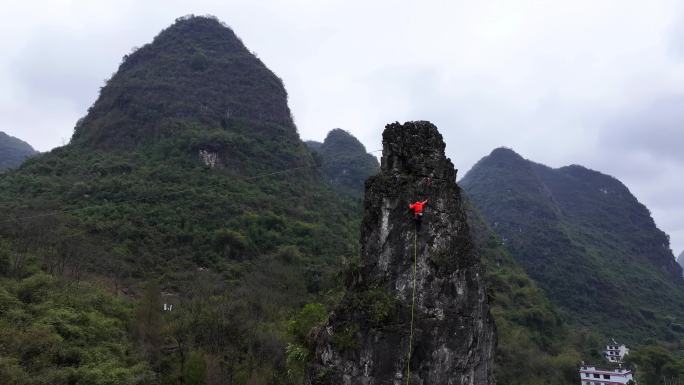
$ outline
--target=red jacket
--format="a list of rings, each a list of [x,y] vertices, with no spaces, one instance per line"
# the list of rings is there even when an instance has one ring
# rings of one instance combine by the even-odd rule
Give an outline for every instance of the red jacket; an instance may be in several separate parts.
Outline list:
[[[414,214],[419,214],[423,212],[424,206],[426,203],[427,205],[428,200],[423,200],[425,201],[418,201],[411,204],[409,206],[410,209],[413,210]]]

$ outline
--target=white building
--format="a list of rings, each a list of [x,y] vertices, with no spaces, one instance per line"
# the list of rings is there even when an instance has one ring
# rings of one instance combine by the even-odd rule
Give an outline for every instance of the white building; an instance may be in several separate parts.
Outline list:
[[[618,344],[613,338],[610,344],[606,345],[606,349],[603,353],[607,361],[614,363],[622,363],[625,356],[629,354],[629,349],[623,344]]]
[[[582,385],[622,385],[626,384],[633,379],[632,371],[624,368],[605,369],[583,364],[580,368],[580,377]]]

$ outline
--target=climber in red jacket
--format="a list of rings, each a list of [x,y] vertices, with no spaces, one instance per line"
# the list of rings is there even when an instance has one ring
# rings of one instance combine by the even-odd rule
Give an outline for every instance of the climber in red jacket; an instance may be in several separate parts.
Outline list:
[[[412,210],[417,231],[418,229],[419,231],[421,225],[424,207],[427,203],[428,201],[427,199],[423,201],[417,201],[409,205],[409,209]]]

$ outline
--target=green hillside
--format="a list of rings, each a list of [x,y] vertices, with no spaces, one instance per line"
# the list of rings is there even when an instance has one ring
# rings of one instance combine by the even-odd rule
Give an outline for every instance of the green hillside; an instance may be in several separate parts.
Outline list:
[[[316,167],[315,158],[300,139],[290,116],[283,83],[246,49],[232,31],[211,17],[184,17],[158,35],[153,42],[125,57],[117,73],[109,80],[85,118],[78,122],[71,143],[34,159],[0,177],[0,241],[5,249],[2,285],[13,310],[23,311],[26,322],[15,322],[15,316],[3,311],[0,318],[14,325],[16,333],[28,333],[37,321],[45,331],[34,338],[61,341],[78,355],[89,356],[88,345],[108,343],[108,334],[82,338],[51,321],[40,321],[43,314],[67,305],[80,327],[88,327],[82,315],[90,300],[51,299],[51,294],[38,294],[39,311],[14,289],[27,280],[43,280],[42,270],[54,284],[81,287],[83,281],[104,293],[102,331],[121,340],[120,348],[99,351],[100,358],[64,361],[57,355],[26,355],[18,345],[10,345],[0,369],[0,378],[15,372],[31,384],[89,384],[176,383],[199,376],[212,383],[281,383],[288,383],[285,350],[288,335],[287,321],[306,303],[337,287],[336,270],[343,258],[356,253],[360,207],[355,200],[341,198],[327,186]],[[137,371],[154,373],[155,383],[131,374]],[[162,312],[162,303],[175,303],[172,312]],[[186,373],[190,364],[198,371]]]
[[[614,178],[579,166],[572,166],[554,169],[527,161],[509,149],[496,149],[488,156],[479,161],[461,182],[475,205],[502,239],[506,247],[534,281],[547,293],[550,299],[574,325],[599,331],[605,336],[616,337],[632,344],[640,344],[650,340],[678,341],[684,334],[684,291],[680,267],[676,264],[666,235],[656,227],[647,209],[634,198],[626,187]]]
[[[37,154],[37,152],[27,143],[17,138],[10,136],[5,133],[0,131],[0,172],[8,169],[17,167],[23,163],[27,159]]]
[[[516,385],[545,384],[549,383],[562,384],[575,384],[577,380],[576,365],[582,358],[581,352],[585,347],[586,343],[580,339],[581,334],[572,332],[565,323],[556,309],[550,302],[545,293],[528,276],[506,249],[498,236],[490,227],[476,208],[470,202],[467,211],[469,225],[476,245],[484,262],[492,314],[497,326],[498,342],[496,354],[496,377],[499,384]]]

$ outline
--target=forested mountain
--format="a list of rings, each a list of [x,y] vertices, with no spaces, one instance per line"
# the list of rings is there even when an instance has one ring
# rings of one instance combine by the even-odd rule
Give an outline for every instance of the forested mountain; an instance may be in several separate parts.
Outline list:
[[[500,148],[478,162],[461,182],[469,197],[491,226],[502,238],[502,242],[529,275],[546,293],[572,323],[600,331],[607,336],[618,337],[629,343],[642,343],[648,339],[675,340],[684,335],[684,289],[681,277],[681,269],[674,260],[667,236],[655,226],[648,210],[615,178],[576,165],[554,169],[524,159],[510,149]]]
[[[37,152],[27,143],[17,138],[10,136],[5,133],[0,131],[0,172],[8,169],[17,167],[23,163],[27,159],[37,154]]]
[[[246,49],[232,31],[211,17],[184,17],[158,35],[153,42],[124,57],[117,73],[108,81],[86,116],[78,122],[71,144],[30,160],[25,166],[0,176],[1,245],[0,338],[0,378],[13,378],[16,384],[112,383],[106,379],[116,376],[118,384],[191,382],[192,378],[205,378],[210,384],[289,383],[285,349],[289,336],[288,321],[302,305],[337,287],[335,276],[343,258],[356,253],[360,208],[354,199],[346,200],[330,190],[317,169],[313,155],[299,138],[290,116],[283,83]],[[162,303],[174,304],[173,311],[162,313]],[[92,296],[80,297],[89,285]]]
[[[589,352],[601,339],[589,329],[583,330],[572,330],[561,316],[555,305],[550,302],[545,292],[532,281],[524,270],[510,254],[499,237],[470,201],[466,200],[468,222],[473,239],[484,263],[492,314],[496,322],[498,341],[495,360],[497,383],[512,385],[536,384],[549,382],[559,384],[575,384],[577,380],[576,366],[579,361],[593,357]]]
[[[363,194],[364,184],[367,178],[377,173],[380,166],[376,157],[368,153],[362,143],[348,132],[341,129],[334,129],[328,133],[323,143],[308,140],[306,144],[320,156],[323,172],[330,184],[338,191],[354,196],[359,196]]]

